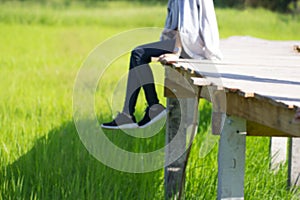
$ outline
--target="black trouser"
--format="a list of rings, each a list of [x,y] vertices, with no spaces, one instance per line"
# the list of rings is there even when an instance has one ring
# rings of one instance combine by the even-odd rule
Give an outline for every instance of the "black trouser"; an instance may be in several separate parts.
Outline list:
[[[151,106],[159,103],[159,102],[155,88],[154,80],[152,71],[149,65],[151,61],[151,57],[157,57],[163,54],[170,53],[173,51],[175,44],[175,40],[166,40],[157,42],[143,45],[135,48],[131,53],[130,62],[130,66],[127,85],[126,96],[124,105],[123,112],[133,115],[135,111],[135,108],[137,100],[141,87],[143,87],[148,105]]]

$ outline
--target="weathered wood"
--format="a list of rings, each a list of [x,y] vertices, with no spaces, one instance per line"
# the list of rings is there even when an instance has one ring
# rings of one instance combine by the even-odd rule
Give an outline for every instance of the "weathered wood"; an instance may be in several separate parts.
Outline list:
[[[173,81],[168,78],[166,78],[165,81],[164,91],[164,95],[165,97],[180,98],[193,98],[195,95],[194,90],[193,90],[189,87],[185,87],[186,83],[183,83],[181,84],[175,81]],[[182,77],[181,79],[183,79]]]
[[[227,106],[227,114],[232,115],[238,116],[245,119],[271,128],[276,129],[282,132],[287,133],[283,136],[300,137],[300,124],[292,123],[293,118],[295,114],[294,109],[290,109],[287,107],[275,105],[270,101],[266,98],[260,98],[262,99],[254,98],[245,98],[241,96],[236,92],[226,92]]]
[[[245,160],[245,153],[246,133],[245,135],[246,127],[246,121],[240,118],[231,116],[227,116],[220,138],[219,146],[218,163],[218,200],[225,199],[244,199],[244,182]]]
[[[193,74],[189,73],[186,71],[182,71],[179,69],[173,66],[165,66],[165,70],[164,91],[164,95],[165,97],[178,98],[193,98],[199,95],[197,92],[198,92],[199,88],[198,86],[194,85],[192,80]]]
[[[226,109],[227,111],[226,105],[226,96],[225,92],[223,88],[213,88],[210,93],[212,105],[213,112],[212,115],[212,133],[218,135],[221,133],[224,123],[224,121],[226,117]]]
[[[256,94],[250,95],[237,89],[232,89],[218,90],[217,86],[206,86],[202,88],[201,97],[202,97],[211,102],[214,103],[214,112],[216,112],[212,124],[213,133],[218,133],[220,123],[221,119],[222,113],[226,113],[231,115],[235,115],[247,119],[247,135],[252,136],[277,136],[300,137],[300,123],[295,123],[293,119],[294,119],[296,109],[293,106],[292,108],[280,103],[274,102],[270,99]],[[219,97],[214,95],[215,91],[219,92]],[[222,103],[226,103],[226,105],[222,105]]]
[[[290,139],[289,150],[289,158],[288,177],[288,186],[293,189],[296,186],[300,186],[300,138],[292,138]]]
[[[251,121],[247,121],[247,136],[263,136],[282,137],[287,136],[287,133],[284,132],[276,129],[275,128],[271,128],[258,123],[253,122]]]
[[[185,179],[185,171],[186,163],[188,152],[186,151],[191,143],[195,134],[197,130],[198,118],[197,114],[198,112],[198,98],[181,98],[177,99],[173,98],[167,98],[167,105],[169,112],[167,118],[167,125],[166,144],[169,144],[173,140],[175,136],[181,138],[178,140],[178,143],[172,146],[167,146],[166,151],[166,162],[168,163],[171,161],[168,159],[173,159],[177,152],[184,152],[176,161],[165,167],[165,195],[166,199],[177,199],[181,196],[183,196]],[[175,147],[173,149],[170,147]]]
[[[288,138],[284,137],[273,137],[271,138],[270,139],[270,154],[271,158],[270,169],[276,171],[279,169],[280,165],[284,164],[287,160],[287,146]]]
[[[300,91],[300,55],[294,51],[294,46],[300,44],[300,41],[270,41],[247,37],[233,37],[221,41],[221,49],[224,55],[224,59],[220,61],[209,62],[205,60],[191,60],[193,61],[185,60],[179,63],[184,69],[187,65],[191,65],[196,74],[200,75],[208,79],[215,85],[222,86],[228,89],[236,88],[245,93],[254,93],[271,99],[274,103],[279,102],[291,107],[292,106],[300,107],[300,93],[295,91]],[[273,109],[277,109],[275,105]]]
[[[204,78],[192,78],[194,84],[198,85],[202,85],[200,93],[200,97],[206,99],[211,102],[213,107],[212,118],[212,133],[215,135],[219,135],[221,132],[223,127],[226,114],[226,92],[223,88],[215,86],[204,86],[210,82],[201,80]]]
[[[212,134],[215,135],[220,135],[223,128],[224,122],[226,115],[226,113],[222,112],[213,111],[212,116]]]
[[[300,53],[300,45],[294,45],[294,50],[298,53]]]
[[[221,49],[225,59],[217,62],[204,60],[180,60],[171,66],[184,76],[194,76],[203,78],[201,79],[195,79],[193,84],[202,87],[201,97],[205,98],[213,103],[213,130],[220,130],[215,132],[222,130],[219,146],[219,151],[218,160],[219,164],[218,185],[218,199],[243,199],[245,151],[245,134],[239,134],[247,130],[247,135],[262,136],[271,136],[300,137],[300,124],[295,118],[295,112],[300,106],[300,56],[294,49],[294,45],[300,42],[291,41],[283,42],[269,41],[246,37],[234,37],[221,41]],[[300,144],[293,138],[290,145],[289,185],[297,185],[300,172],[297,157],[300,153]],[[179,81],[171,75],[169,79],[181,87],[175,88],[174,84],[170,84],[171,89],[169,93],[174,95],[169,97],[176,97],[176,92],[186,89],[180,80]],[[226,119],[223,127],[220,125],[224,114],[231,116]],[[214,94],[224,90],[225,98]],[[182,93],[182,97],[192,97],[193,95]]]
[[[178,199],[182,196],[184,196],[185,174],[185,170],[187,162],[187,159],[189,147],[197,130],[198,118],[198,105],[199,87],[193,86],[191,79],[190,74],[181,74],[176,70],[166,66],[165,75],[165,95],[167,98],[167,107],[168,111],[166,129],[166,163],[171,163],[165,167],[165,199]],[[176,136],[177,138],[174,144],[173,140]],[[174,156],[177,158],[173,163]],[[167,145],[171,143],[172,141],[173,145]]]
[[[225,93],[225,98],[226,106],[222,106],[226,109],[225,113],[242,117],[247,120],[247,135],[252,136],[277,136],[300,137],[300,123],[295,123],[293,119],[295,114],[295,109],[279,104],[272,102],[270,99],[262,97],[259,95],[255,95],[255,98],[235,89],[227,90],[226,88]],[[209,88],[213,88],[213,86],[202,87],[201,97],[202,97],[211,102],[212,102],[212,93]],[[217,125],[221,124],[213,120],[213,130],[217,130],[219,129]],[[220,117],[216,117],[217,121],[220,121]],[[218,90],[215,86],[213,90]],[[215,133],[219,131],[212,132]]]
[[[183,128],[181,124],[181,120],[182,116],[181,109],[183,110],[186,109],[186,102],[181,101],[175,98],[167,98],[167,107],[168,111],[166,129],[166,144],[169,144],[176,135],[180,134],[176,137],[180,137],[179,143],[175,145],[177,149],[173,149],[168,146],[166,148],[166,164],[171,162],[173,152],[176,151],[181,152],[179,151],[185,152],[186,144],[186,135]],[[176,160],[176,161],[165,167],[165,199],[174,199],[178,198],[179,192],[183,178],[184,174],[183,174],[185,155],[184,153],[183,155]]]

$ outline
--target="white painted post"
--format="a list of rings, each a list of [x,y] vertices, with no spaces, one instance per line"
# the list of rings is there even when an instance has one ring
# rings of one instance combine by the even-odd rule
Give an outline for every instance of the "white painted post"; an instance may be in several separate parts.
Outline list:
[[[290,139],[289,150],[289,154],[288,179],[288,185],[291,189],[292,188],[296,186],[300,186],[300,146],[300,138],[292,138]]]
[[[232,116],[227,116],[223,129],[221,133],[219,145],[218,164],[218,200],[226,199],[227,200],[232,199],[236,200],[240,200],[244,199],[244,179],[245,165],[245,161],[246,127],[246,120],[244,119]]]
[[[279,169],[280,165],[285,163],[287,158],[287,146],[288,138],[286,137],[271,137],[270,142],[270,154],[271,158],[270,169],[276,171]]]

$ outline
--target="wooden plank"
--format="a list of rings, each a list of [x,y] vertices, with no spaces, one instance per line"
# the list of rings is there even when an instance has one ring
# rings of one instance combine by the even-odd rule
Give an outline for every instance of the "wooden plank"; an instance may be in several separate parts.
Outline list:
[[[208,86],[213,84],[212,82],[205,78],[192,77],[191,79],[192,79],[194,85],[201,86],[201,87],[204,86]]]
[[[240,118],[232,116],[227,116],[220,138],[219,146],[218,163],[218,200],[223,199],[244,199],[244,184],[245,162],[245,152],[246,134],[244,133],[246,130],[246,121]]]
[[[300,66],[299,61],[299,55],[273,56],[269,57],[264,55],[257,56],[249,55],[245,55],[243,56],[240,51],[238,51],[231,54],[227,54],[225,59],[221,61],[198,60],[186,59],[181,59],[177,61],[181,64],[180,65],[177,64],[177,68],[181,68],[182,67],[184,69],[189,68],[194,70],[198,70],[200,68],[193,68],[189,66],[185,65],[181,63],[196,64],[198,65],[196,66],[211,64],[213,64],[219,68],[224,67],[234,67],[234,69],[237,67],[253,67],[258,68],[265,67],[269,68],[273,67],[278,68],[282,68],[282,66],[295,68]],[[237,59],[236,55],[241,55]]]
[[[213,89],[210,91],[212,106],[213,111],[212,116],[212,133],[215,135],[219,135],[221,132],[223,128],[225,117],[226,119],[226,96],[225,91],[221,88],[216,88],[208,87]]]
[[[283,137],[287,136],[287,133],[281,131],[274,128],[272,128],[265,126],[261,124],[250,121],[247,121],[247,136],[266,136],[279,137]]]
[[[233,114],[243,117],[247,120],[247,135],[252,136],[278,136],[299,137],[300,133],[300,123],[293,119],[295,114],[295,107],[289,107],[283,104],[277,103],[267,98],[262,97],[256,95],[256,98],[250,97],[249,99],[249,94],[240,92],[237,90],[226,90],[226,100],[227,104],[226,109],[226,113]],[[209,101],[212,101],[210,92],[206,86],[202,88],[201,96]],[[277,128],[278,123],[281,127],[281,129]]]
[[[289,152],[289,157],[288,176],[288,185],[291,189],[295,189],[295,186],[300,186],[300,138],[292,138],[290,139]]]
[[[226,91],[222,89],[224,88],[219,88],[215,86],[208,86],[204,87],[201,87],[201,89],[200,98],[204,98],[209,101],[212,102],[213,107],[212,118],[212,134],[216,135],[220,135],[221,132],[224,124],[224,122],[226,115]],[[197,80],[199,79],[197,78],[193,78],[194,82],[198,84]]]
[[[278,70],[272,68],[268,69],[264,68],[255,68],[254,66],[248,67],[242,67],[230,66],[221,68],[216,66],[220,72],[212,72],[207,70],[205,64],[199,64],[198,67],[201,72],[197,71],[196,72],[201,74],[207,78],[207,82],[211,85],[221,86],[228,89],[235,88],[240,90],[246,93],[254,93],[271,98],[275,101],[280,102],[294,102],[294,104],[300,106],[300,94],[293,91],[300,91],[300,75],[299,77],[297,70],[293,70],[289,71],[282,68]],[[284,79],[282,77],[282,73],[289,77]],[[300,66],[297,68],[300,69]],[[194,82],[197,84],[197,81]],[[268,72],[272,71],[272,73]],[[286,103],[288,105],[290,104]]]
[[[164,95],[165,97],[180,98],[190,98],[195,96],[195,90],[194,90],[185,83],[181,83],[168,79],[170,78],[165,78],[164,89]]]
[[[198,95],[198,87],[194,85],[191,78],[191,74],[189,74],[184,71],[180,71],[180,69],[176,69],[172,68],[169,66],[165,66],[165,75],[164,92],[164,96],[166,97],[179,98],[193,98]]]
[[[300,124],[300,109],[299,107],[296,111],[293,121],[293,123]]]
[[[245,119],[271,128],[276,129],[282,132],[286,133],[285,136],[296,137],[300,137],[300,124],[293,123],[293,119],[295,114],[295,110],[277,106],[274,105],[266,99],[246,98],[240,95],[236,92],[226,92],[227,106],[227,114],[232,115],[238,116]]]
[[[273,137],[271,138],[270,139],[270,154],[271,158],[270,169],[276,171],[280,168],[280,166],[286,162],[287,160],[287,150],[288,138],[284,137]]]
[[[300,91],[300,58],[299,53],[295,53],[294,46],[300,44],[300,41],[268,41],[260,39],[248,37],[233,37],[222,41],[221,42],[221,49],[224,55],[224,59],[222,61],[190,60],[186,59],[181,61],[176,65],[183,66],[182,69],[189,68],[193,69],[196,74],[204,77],[213,82],[214,85],[221,86],[228,89],[236,88],[246,93],[253,93],[270,98],[275,102],[281,102],[289,106],[295,106],[300,107],[300,93],[296,91]]]
[[[225,112],[221,112],[213,111],[212,116],[212,134],[215,135],[220,135],[221,133],[225,122],[226,114]]]
[[[295,114],[295,108],[289,108],[286,105],[274,102],[270,99],[257,95],[254,97],[248,93],[244,93],[238,90],[232,89],[230,90],[226,90],[226,100],[225,113],[238,116],[243,117],[247,120],[247,136],[277,136],[300,137],[300,123],[296,123],[293,119]],[[211,87],[203,87],[200,96],[213,103],[212,96],[213,90],[217,90],[217,87],[209,86]],[[214,129],[216,130],[220,129],[215,127]],[[213,122],[213,128],[215,125],[215,123]]]

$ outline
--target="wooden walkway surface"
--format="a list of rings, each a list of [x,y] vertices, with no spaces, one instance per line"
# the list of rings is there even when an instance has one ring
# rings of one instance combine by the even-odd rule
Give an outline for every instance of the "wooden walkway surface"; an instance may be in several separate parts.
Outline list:
[[[300,107],[300,53],[295,50],[293,46],[300,45],[300,41],[270,41],[248,37],[239,37],[235,36],[221,41],[221,49],[224,55],[224,60],[214,62],[191,60],[182,60],[173,66],[182,68],[193,73],[197,76],[203,77],[206,79],[197,78],[193,78],[195,85],[214,85],[224,89],[226,93],[226,106],[227,114],[233,115],[244,118],[249,121],[247,135],[274,136],[287,136],[300,137],[300,124],[293,121],[296,109]],[[253,126],[257,126],[256,130],[254,130]],[[208,100],[210,97],[204,95]]]
[[[239,88],[245,92],[253,92],[268,97],[277,102],[281,102],[289,106],[295,105],[300,107],[300,54],[294,50],[294,45],[300,45],[300,41],[277,42],[273,41],[269,41],[247,37],[233,37],[226,40],[222,41],[221,46],[222,52],[224,52],[224,65],[217,65],[217,70],[221,73],[222,81],[225,87],[232,88]],[[227,62],[230,66],[226,65]]]
[[[213,130],[220,134],[218,158],[218,199],[244,199],[244,183],[246,136],[275,136],[292,137],[288,146],[289,150],[289,159],[288,186],[300,185],[300,138],[293,137],[300,137],[300,122],[295,120],[296,110],[300,108],[300,53],[294,47],[300,45],[300,41],[270,41],[248,37],[239,37],[235,36],[221,41],[221,50],[224,56],[223,61],[215,61],[182,59],[166,68],[165,89],[165,95],[167,99],[167,107],[169,111],[167,119],[166,143],[170,142],[179,132],[182,137],[182,145],[175,147],[185,149],[187,141],[185,141],[186,135],[192,134],[187,127],[197,127],[197,117],[194,111],[198,109],[198,100],[199,96],[212,102],[213,106],[212,121]],[[166,199],[174,199],[174,196],[181,197],[182,192],[176,193],[183,187],[185,163],[188,157],[188,152],[176,161],[165,168],[165,179]],[[272,140],[271,148],[275,147],[276,152],[271,151],[272,156],[279,153],[286,157],[287,146],[286,141],[282,147]],[[184,77],[193,88],[190,93],[185,86]],[[166,152],[166,160],[176,150],[169,148]],[[171,72],[173,68],[180,72],[178,76]]]

